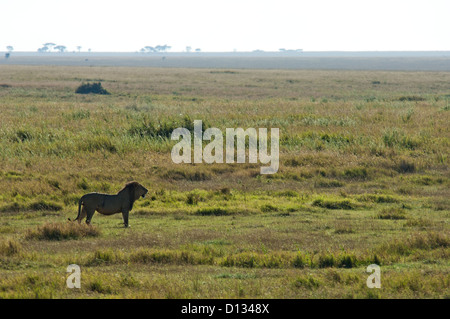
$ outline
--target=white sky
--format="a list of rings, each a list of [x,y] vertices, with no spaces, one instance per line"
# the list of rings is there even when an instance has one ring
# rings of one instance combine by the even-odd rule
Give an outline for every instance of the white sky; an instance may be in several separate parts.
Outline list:
[[[0,0],[0,51],[5,51],[7,45],[13,46],[16,51],[35,51],[45,43],[50,42],[66,46],[70,52],[80,45],[85,52],[89,47],[94,51],[137,51],[144,46],[171,45],[171,51],[184,51],[187,45],[205,51],[249,51],[259,49],[267,51],[276,51],[280,48],[293,49],[302,49],[306,51],[331,51],[450,50],[450,0],[438,0],[289,0],[258,1],[250,0],[95,0]]]

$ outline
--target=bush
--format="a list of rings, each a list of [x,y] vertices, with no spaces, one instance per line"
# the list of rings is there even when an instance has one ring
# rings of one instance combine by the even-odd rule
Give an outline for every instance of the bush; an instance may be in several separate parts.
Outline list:
[[[75,93],[82,94],[95,94],[108,95],[110,94],[107,90],[103,88],[100,82],[97,82],[93,83],[84,83],[79,86],[76,90]]]

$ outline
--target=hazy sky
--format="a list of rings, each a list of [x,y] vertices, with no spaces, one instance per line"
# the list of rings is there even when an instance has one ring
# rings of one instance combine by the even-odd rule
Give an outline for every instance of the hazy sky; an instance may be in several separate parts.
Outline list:
[[[187,45],[205,51],[249,51],[257,49],[275,52],[280,48],[314,51],[337,50],[341,51],[392,50],[450,50],[450,0],[444,0],[296,0],[255,1],[251,0],[125,0],[0,0],[0,51],[5,51],[7,45],[13,46],[16,51],[36,51],[44,43],[49,42],[64,45],[72,52],[79,44],[85,52],[89,47],[94,51],[137,51],[144,46],[171,45],[171,51],[184,51]]]

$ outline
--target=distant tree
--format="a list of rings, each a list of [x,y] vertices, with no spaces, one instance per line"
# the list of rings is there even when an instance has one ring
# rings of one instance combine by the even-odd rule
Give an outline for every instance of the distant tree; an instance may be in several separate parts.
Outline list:
[[[169,46],[165,44],[166,45],[158,45],[154,48],[159,52],[165,52],[171,48],[171,46]]]
[[[80,52],[82,47],[83,46],[78,46],[76,47],[78,51],[79,52]]]
[[[6,50],[7,49],[9,53],[13,51],[14,50],[13,46],[6,46]]]
[[[150,46],[146,46],[142,49],[145,51],[150,52],[156,52],[156,49],[154,47]]]
[[[58,52],[62,53],[66,50],[66,46],[60,45],[56,46],[55,45],[54,49],[60,51]]]
[[[172,46],[164,45],[157,45],[154,47],[150,46],[146,46],[141,49],[140,51],[143,52],[149,52],[147,53],[154,52],[164,52],[170,49],[171,47]]]
[[[47,46],[43,46],[43,47],[38,49],[38,52],[43,53],[47,52],[49,49]]]
[[[47,43],[43,44],[43,47],[47,47],[47,51],[51,51],[54,46],[55,48],[56,44],[54,43],[48,42],[50,43]]]
[[[200,48],[196,48],[195,51],[196,52],[201,52],[201,49]]]

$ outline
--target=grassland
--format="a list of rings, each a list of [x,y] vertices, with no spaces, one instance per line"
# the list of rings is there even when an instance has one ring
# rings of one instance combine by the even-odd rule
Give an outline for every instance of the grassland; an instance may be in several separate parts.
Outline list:
[[[449,172],[450,72],[417,72],[207,69],[172,69],[117,67],[2,66],[0,73],[0,297],[7,298],[436,298],[450,298]],[[275,175],[259,175],[260,164],[173,164],[169,156],[172,145],[166,134],[180,123],[198,118],[213,128],[280,127],[280,169]],[[76,216],[77,202],[82,194],[92,191],[115,193],[129,180],[137,180],[150,190],[149,196],[136,202],[130,217],[131,228],[123,229],[120,215],[107,217],[95,214],[91,226],[70,224],[66,218]],[[101,83],[110,95],[83,95],[74,93],[79,84],[88,81]],[[373,262],[381,266],[381,289],[368,289],[366,267]],[[66,267],[70,264],[81,265],[81,289],[68,289]]]

